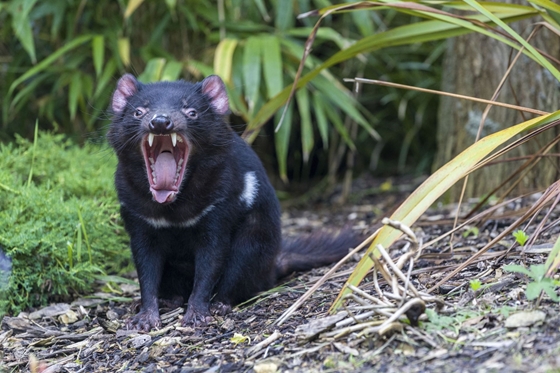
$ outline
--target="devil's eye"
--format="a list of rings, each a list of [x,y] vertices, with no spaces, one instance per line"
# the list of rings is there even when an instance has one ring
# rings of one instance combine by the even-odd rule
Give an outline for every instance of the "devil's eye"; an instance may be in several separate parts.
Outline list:
[[[136,118],[140,118],[141,117],[145,114],[145,110],[141,108],[137,108],[134,113],[134,115]]]
[[[189,108],[185,110],[185,115],[191,119],[196,119],[198,116],[198,114],[196,110],[191,108]]]

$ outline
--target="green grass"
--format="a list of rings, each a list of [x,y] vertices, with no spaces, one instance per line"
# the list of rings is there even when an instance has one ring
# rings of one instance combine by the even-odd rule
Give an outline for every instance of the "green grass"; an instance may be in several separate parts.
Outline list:
[[[109,148],[90,144],[79,147],[62,135],[39,133],[34,143],[19,137],[15,143],[0,144],[0,247],[12,259],[12,273],[0,304],[0,310],[13,314],[30,307],[41,306],[50,301],[67,301],[76,295],[91,292],[95,276],[118,273],[130,265],[130,255],[127,246],[128,238],[120,222],[119,207],[113,185],[113,176],[116,160]]]

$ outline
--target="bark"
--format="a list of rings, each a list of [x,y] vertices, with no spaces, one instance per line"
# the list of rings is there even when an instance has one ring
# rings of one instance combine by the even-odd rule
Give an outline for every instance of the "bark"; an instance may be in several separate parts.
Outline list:
[[[494,39],[478,34],[470,34],[449,40],[443,70],[442,90],[490,100],[510,64],[517,52]],[[438,117],[438,150],[435,161],[434,170],[440,167],[469,146],[474,143],[482,115],[486,105],[458,99],[443,97],[440,102]],[[550,73],[526,56],[522,56],[515,65],[497,100],[546,111],[558,110],[560,99],[559,84]],[[523,160],[498,163],[471,174],[467,188],[466,197],[480,197],[490,192],[520,167]],[[555,157],[542,158],[537,164],[514,190],[515,194],[546,187],[559,178],[559,160]],[[509,109],[492,107],[485,122],[481,137],[534,117],[530,114],[523,114]],[[556,58],[560,58],[560,37],[542,27],[539,32],[529,43]],[[559,128],[554,128],[507,154],[506,158],[525,156],[537,153],[540,148],[557,136]],[[512,27],[526,39],[534,27],[535,18],[514,23]],[[454,201],[458,200],[463,183],[459,182],[449,193],[449,200]],[[556,146],[551,152],[560,153]],[[522,1],[511,1],[518,4]]]

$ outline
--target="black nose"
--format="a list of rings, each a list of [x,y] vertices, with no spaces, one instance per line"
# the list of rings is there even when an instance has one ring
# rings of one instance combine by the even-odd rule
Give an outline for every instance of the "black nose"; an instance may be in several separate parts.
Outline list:
[[[162,134],[168,133],[172,131],[174,126],[173,125],[172,121],[170,119],[167,115],[157,115],[150,121],[149,126],[151,131],[155,133]]]

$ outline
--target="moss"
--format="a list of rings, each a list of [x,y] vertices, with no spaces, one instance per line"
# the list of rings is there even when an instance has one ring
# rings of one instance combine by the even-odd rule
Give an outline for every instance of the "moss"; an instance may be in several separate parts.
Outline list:
[[[0,309],[12,314],[27,308],[46,304],[50,300],[62,300],[91,291],[96,275],[119,273],[124,268],[130,265],[130,255],[127,246],[128,238],[121,224],[118,211],[119,205],[113,185],[113,177],[116,161],[110,148],[91,144],[79,147],[63,136],[40,132],[36,144],[20,138],[16,142],[0,146],[0,246],[12,262],[12,272],[0,303]]]

